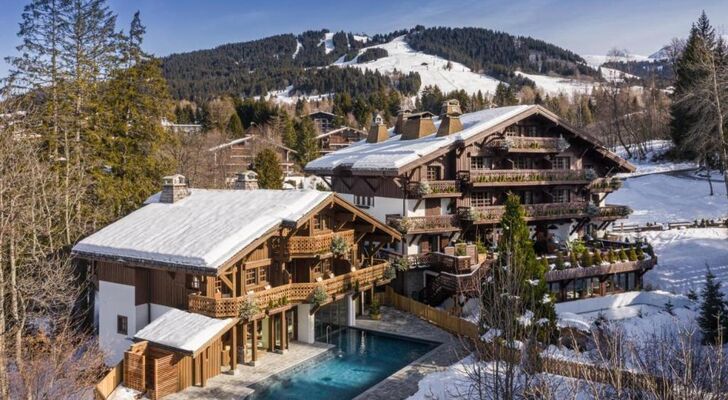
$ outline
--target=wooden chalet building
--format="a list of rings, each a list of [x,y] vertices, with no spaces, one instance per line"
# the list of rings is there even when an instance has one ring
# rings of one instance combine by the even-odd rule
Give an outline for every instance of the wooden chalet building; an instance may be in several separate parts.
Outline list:
[[[307,117],[312,120],[316,129],[319,134],[324,134],[328,132],[337,128],[335,120],[336,122],[337,115],[329,112],[321,111],[315,111],[308,114]]]
[[[392,274],[389,263],[374,256],[381,247],[399,240],[398,232],[362,211],[334,193],[308,190],[205,190],[188,188],[184,176],[165,177],[162,191],[148,199],[143,207],[79,242],[72,250],[77,260],[90,265],[96,277],[96,312],[100,345],[106,352],[109,365],[123,360],[124,385],[158,398],[193,385],[204,386],[208,378],[227,370],[234,371],[238,363],[264,363],[266,352],[286,352],[291,341],[312,343],[326,331],[323,323],[334,326],[351,325],[355,317],[372,298],[375,285],[384,285]],[[320,320],[318,310],[326,307],[344,307],[346,320]],[[323,302],[316,292],[325,294]]]
[[[362,140],[367,137],[367,132],[362,131],[357,129],[345,126],[328,131],[327,133],[318,134],[316,138],[317,139],[321,156],[341,149],[349,146],[354,143]]]
[[[213,159],[213,164],[217,167],[223,168],[228,183],[232,183],[238,173],[248,170],[252,165],[256,154],[263,149],[268,148],[272,149],[277,153],[281,167],[285,175],[290,175],[296,172],[295,156],[296,151],[266,138],[260,135],[247,135],[241,138],[236,139],[208,149],[210,154]]]
[[[425,294],[423,301],[437,293],[467,292],[467,288],[477,288],[483,265],[488,265],[488,258],[454,246],[459,242],[482,243],[487,246],[496,244],[507,192],[519,194],[539,254],[547,254],[578,237],[600,235],[610,223],[629,214],[631,210],[627,206],[606,204],[605,197],[622,185],[615,173],[634,171],[633,166],[610,151],[593,138],[573,127],[548,110],[538,105],[523,105],[488,109],[462,115],[457,100],[444,102],[439,118],[428,112],[401,112],[394,128],[390,130],[379,120],[371,128],[366,142],[328,154],[309,163],[304,170],[325,178],[335,192],[401,232],[404,238],[402,244],[387,250],[409,259],[410,265],[427,267],[411,273],[399,289],[407,295]],[[617,273],[631,274],[623,289],[639,287],[642,273],[654,263],[632,263],[620,267],[619,271],[603,268],[587,276],[566,272],[554,275],[553,291],[563,293],[563,288],[585,283],[575,280],[595,277],[602,282]]]

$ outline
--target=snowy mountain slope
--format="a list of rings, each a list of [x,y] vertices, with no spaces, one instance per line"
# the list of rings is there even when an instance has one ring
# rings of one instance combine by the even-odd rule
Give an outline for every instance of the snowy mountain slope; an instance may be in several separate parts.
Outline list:
[[[619,62],[642,61],[650,61],[649,57],[641,55],[627,53],[623,55],[618,56],[596,55],[588,55],[582,56],[586,61],[588,65],[589,65],[596,69],[603,64],[610,61]]]
[[[343,56],[332,65],[340,67],[351,67],[374,70],[387,74],[391,74],[396,70],[403,73],[414,72],[419,73],[422,81],[421,89],[429,85],[436,85],[444,92],[462,89],[471,94],[479,92],[494,94],[499,81],[491,77],[473,72],[465,66],[455,62],[451,62],[452,68],[447,68],[448,61],[442,58],[413,50],[406,42],[403,35],[387,43],[370,47],[382,48],[388,52],[388,56],[362,64],[357,63],[357,59],[346,62]],[[362,49],[359,54],[366,50]]]
[[[324,38],[319,42],[319,46],[324,45],[325,53],[326,54],[327,54],[331,53],[334,49],[333,39],[334,33],[332,32],[329,32],[325,33]]]
[[[519,71],[517,74],[527,78],[535,82],[537,89],[541,89],[545,93],[553,96],[558,94],[571,95],[575,93],[580,93],[589,94],[597,83],[567,78],[524,73]]]

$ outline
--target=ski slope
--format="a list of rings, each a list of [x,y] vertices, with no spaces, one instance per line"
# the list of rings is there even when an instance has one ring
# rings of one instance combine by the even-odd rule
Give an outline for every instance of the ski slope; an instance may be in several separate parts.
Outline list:
[[[461,89],[472,95],[480,91],[484,94],[494,94],[499,81],[491,77],[473,72],[467,67],[459,63],[451,62],[452,68],[447,68],[448,61],[440,57],[416,51],[406,43],[404,36],[400,36],[387,43],[367,48],[382,48],[388,52],[388,56],[362,64],[358,63],[356,58],[347,62],[343,56],[332,65],[339,67],[354,67],[363,70],[374,70],[384,74],[392,74],[395,70],[403,73],[416,72],[420,74],[422,84],[420,90],[427,86],[438,86],[442,92],[448,92]],[[361,49],[360,54],[367,49]]]

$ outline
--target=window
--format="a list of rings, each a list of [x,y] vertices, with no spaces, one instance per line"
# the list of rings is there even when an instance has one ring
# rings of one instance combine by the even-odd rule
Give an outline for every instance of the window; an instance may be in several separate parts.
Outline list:
[[[569,199],[570,197],[570,193],[568,189],[557,189],[553,191],[553,202],[556,203],[566,203],[570,201]]]
[[[519,193],[519,194],[521,198],[521,203],[524,204],[532,204],[534,203],[533,198],[533,193],[530,191],[524,191]]]
[[[538,135],[538,130],[537,126],[528,126],[527,129],[527,136],[532,137],[537,137]]]
[[[261,267],[259,268],[258,277],[258,282],[260,283],[267,282],[267,267]]]
[[[471,196],[471,205],[474,207],[482,207],[486,206],[491,205],[491,198],[490,193],[486,192],[473,192]]]
[[[128,335],[128,318],[125,316],[121,315],[117,315],[117,333],[120,334],[124,335]]]
[[[250,269],[246,270],[246,285],[254,285],[257,283],[256,279],[256,275],[257,269],[253,268],[254,269]]]
[[[369,208],[374,206],[374,197],[372,196],[363,196],[355,195],[354,197],[354,201],[355,205],[361,208]]]
[[[315,263],[312,270],[314,275],[321,275],[322,268],[321,266],[323,261],[322,261]]]
[[[473,156],[475,157],[471,157],[471,169],[474,170],[482,170],[491,169],[491,162],[492,162],[491,158],[487,157],[479,156]]]
[[[555,157],[554,160],[553,165],[553,169],[567,170],[571,168],[570,159],[570,157]]]
[[[514,161],[514,167],[517,169],[534,169],[534,158],[524,157],[520,156],[522,157],[516,157]]]
[[[331,265],[331,259],[325,259],[321,261],[321,265],[322,273],[326,275],[328,275],[331,271],[332,270]]]
[[[319,214],[315,216],[314,221],[314,229],[317,230],[325,230],[329,228],[328,217],[329,216]]]
[[[438,166],[427,166],[427,180],[430,181],[436,181],[441,179],[440,176],[440,167]]]

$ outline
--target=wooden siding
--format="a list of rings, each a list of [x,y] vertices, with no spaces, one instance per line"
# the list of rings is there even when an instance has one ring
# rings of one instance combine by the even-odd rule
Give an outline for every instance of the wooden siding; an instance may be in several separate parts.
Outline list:
[[[100,281],[104,281],[134,286],[136,281],[135,276],[134,268],[125,266],[118,263],[107,262],[103,261],[97,261],[95,264],[98,278]]]

